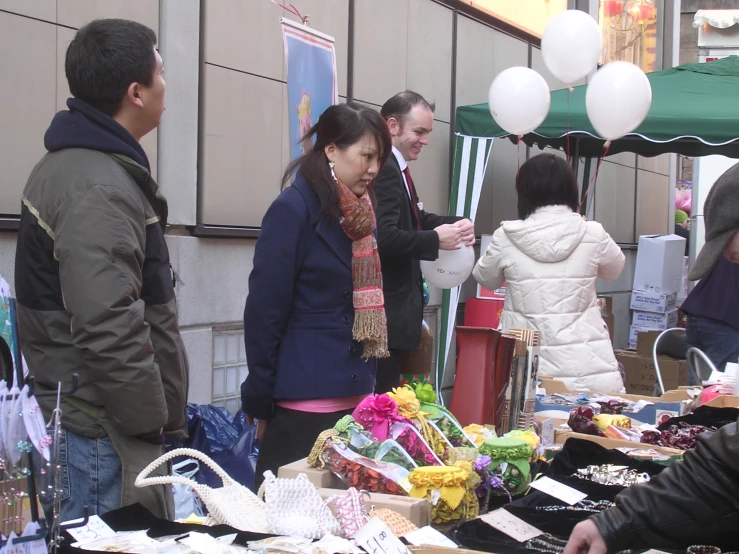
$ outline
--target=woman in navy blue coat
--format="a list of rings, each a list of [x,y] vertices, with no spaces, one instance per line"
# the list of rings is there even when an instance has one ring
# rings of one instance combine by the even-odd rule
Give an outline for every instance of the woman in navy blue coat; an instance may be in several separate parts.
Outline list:
[[[386,124],[378,112],[354,103],[328,107],[304,139],[308,153],[290,164],[283,175],[283,191],[266,212],[256,247],[244,317],[246,353],[250,373],[241,388],[243,409],[250,418],[258,421],[260,449],[257,465],[257,488],[266,470],[276,472],[279,467],[307,456],[318,434],[349,413],[374,389],[377,358],[387,356],[387,332],[382,292],[382,277],[375,239],[375,219],[369,188],[391,150],[391,140]],[[288,188],[284,186],[294,177],[294,182]]]

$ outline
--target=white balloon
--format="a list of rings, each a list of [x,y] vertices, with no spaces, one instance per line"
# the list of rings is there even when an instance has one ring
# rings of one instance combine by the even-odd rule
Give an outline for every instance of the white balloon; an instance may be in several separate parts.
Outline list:
[[[550,72],[558,79],[566,84],[570,84],[583,78],[596,68],[602,49],[602,41],[601,32],[595,19],[582,10],[566,10],[553,17],[548,24],[542,37],[541,46],[543,59]]]
[[[456,250],[440,250],[438,259],[434,261],[421,261],[421,270],[428,283],[437,287],[444,289],[449,289],[454,288],[464,283],[470,276],[475,263],[475,259],[474,248],[470,246],[465,246]]]
[[[588,85],[586,93],[586,110],[591,123],[600,136],[608,140],[615,140],[631,132],[641,124],[647,115],[651,105],[652,93],[650,82],[642,70],[631,62],[617,61],[606,65],[599,70]]]
[[[499,126],[507,132],[517,136],[525,135],[539,127],[548,114],[550,103],[550,92],[546,81],[534,70],[524,67],[513,67],[503,71],[495,77],[489,91],[489,108],[494,119]]]

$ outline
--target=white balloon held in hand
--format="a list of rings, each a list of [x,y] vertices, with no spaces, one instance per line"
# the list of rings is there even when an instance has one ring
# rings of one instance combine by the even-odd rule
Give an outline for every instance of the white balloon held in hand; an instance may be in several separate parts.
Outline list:
[[[475,255],[473,246],[465,246],[455,250],[440,250],[438,259],[434,261],[421,261],[421,269],[424,276],[429,284],[443,289],[452,289],[464,283],[470,277],[475,261]]]

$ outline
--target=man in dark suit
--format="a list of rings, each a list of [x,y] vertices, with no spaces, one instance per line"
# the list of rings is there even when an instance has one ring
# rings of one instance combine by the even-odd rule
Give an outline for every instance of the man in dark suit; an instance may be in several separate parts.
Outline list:
[[[423,280],[420,268],[420,260],[436,260],[440,249],[451,250],[475,243],[474,225],[470,220],[449,216],[441,216],[425,212],[417,194],[408,166],[409,162],[416,160],[432,132],[434,105],[426,101],[421,95],[411,91],[405,91],[394,96],[383,105],[381,113],[387,122],[393,141],[393,152],[375,180],[374,189],[376,200],[378,244],[383,273],[385,304],[387,317],[390,357],[379,361],[375,392],[381,394],[398,386],[403,352],[416,349],[420,344],[423,315]]]

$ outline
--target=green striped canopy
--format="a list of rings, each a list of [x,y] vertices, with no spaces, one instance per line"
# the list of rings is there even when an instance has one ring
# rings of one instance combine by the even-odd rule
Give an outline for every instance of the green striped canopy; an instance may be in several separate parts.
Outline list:
[[[608,153],[634,152],[646,157],[672,152],[692,156],[718,154],[739,159],[739,56],[730,56],[709,63],[687,64],[647,75],[652,88],[653,98],[650,110],[644,122],[633,133],[612,142]],[[456,111],[452,185],[449,214],[475,219],[483,180],[493,140],[501,136],[516,140],[494,122],[487,104],[458,107]],[[604,140],[598,137],[587,116],[585,105],[586,84],[570,91],[566,89],[552,92],[549,115],[538,129],[522,138],[528,146],[567,148],[569,134],[572,155],[598,159],[603,153]],[[439,394],[454,331],[461,287],[444,291],[435,383]]]
[[[637,129],[623,138],[613,141],[608,153],[634,152],[643,156],[652,156],[668,153],[677,153],[689,156],[700,156],[718,154],[739,159],[739,56],[729,56],[709,63],[687,64],[646,75],[651,83],[653,99],[647,117]],[[523,136],[523,141],[530,146],[566,148],[569,133],[571,151],[582,157],[601,157],[604,141],[598,136],[587,116],[585,102],[587,85],[581,85],[570,92],[566,89],[552,92],[549,115],[535,131]],[[487,103],[460,107],[456,110],[455,132],[461,135],[479,137],[500,137],[511,136],[494,122]]]

